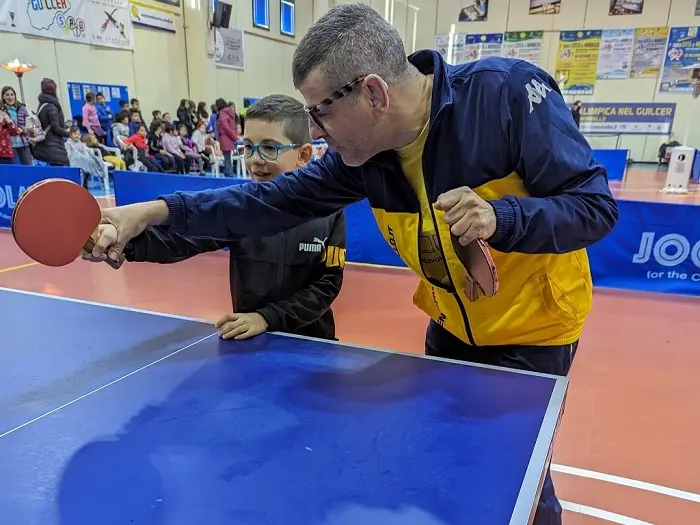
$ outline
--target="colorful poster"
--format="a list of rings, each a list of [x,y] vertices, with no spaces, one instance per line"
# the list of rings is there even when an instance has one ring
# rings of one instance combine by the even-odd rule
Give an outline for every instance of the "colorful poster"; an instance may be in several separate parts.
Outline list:
[[[564,31],[560,33],[560,39],[556,64],[555,78],[564,94],[577,95],[589,95],[594,93],[600,44],[602,35],[602,30],[589,30],[587,31]]]
[[[675,115],[676,103],[583,103],[581,111],[580,132],[588,134],[612,134],[667,135],[671,132]]]
[[[0,0],[0,31],[13,32],[20,32],[19,22],[18,24],[19,16],[19,0]]]
[[[81,43],[124,49],[133,49],[134,45],[133,29],[129,13],[128,0],[53,0],[45,2],[37,0],[17,0],[18,12],[14,17],[20,33]]]
[[[466,4],[460,11],[458,15],[458,21],[461,22],[486,21],[488,13],[488,0],[473,0],[465,2]]]
[[[455,43],[453,51],[454,60],[454,64],[461,64],[475,61],[484,58],[496,56],[501,56],[502,52],[503,37],[503,33],[485,34],[460,34],[455,35]]]
[[[560,13],[561,5],[561,0],[530,0],[529,11],[529,15],[535,15],[558,14]]]
[[[669,37],[665,57],[660,92],[685,93],[692,93],[694,88],[691,82],[692,70],[683,68],[700,63],[700,40],[698,27],[676,27],[670,29]]]
[[[505,33],[502,52],[503,56],[511,58],[516,58],[528,61],[538,66],[541,59],[541,52],[543,35],[543,31],[532,31],[526,32],[511,32]]]
[[[610,0],[610,7],[609,14],[610,16],[621,15],[627,15],[640,14],[643,12],[644,4],[644,0]]]
[[[630,74],[631,78],[646,78],[644,77],[656,78],[660,73],[665,54],[669,31],[669,27],[657,27],[655,28],[639,28],[635,30],[635,43]]]
[[[451,64],[452,57],[448,56],[449,48],[449,41],[450,35],[435,35],[435,48],[440,54],[445,62]]]
[[[597,79],[626,79],[629,77],[632,55],[634,47],[635,35],[635,29],[610,29],[602,31],[597,73]]]

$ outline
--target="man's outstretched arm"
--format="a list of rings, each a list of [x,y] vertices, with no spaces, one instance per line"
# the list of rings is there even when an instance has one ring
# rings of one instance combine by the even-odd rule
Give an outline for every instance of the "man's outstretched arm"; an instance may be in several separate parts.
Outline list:
[[[159,197],[167,206],[167,218],[162,208],[160,220],[167,224],[172,232],[192,237],[205,237],[225,240],[249,236],[267,236],[288,230],[314,218],[328,216],[348,205],[361,200],[365,197],[364,188],[360,174],[346,167],[338,154],[330,151],[320,159],[311,162],[295,171],[282,175],[269,182],[245,184],[196,192],[179,192]]]

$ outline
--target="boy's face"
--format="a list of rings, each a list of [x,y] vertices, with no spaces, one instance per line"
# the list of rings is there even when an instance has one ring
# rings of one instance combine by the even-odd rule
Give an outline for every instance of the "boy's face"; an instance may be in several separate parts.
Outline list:
[[[140,103],[138,101],[134,101],[134,102],[131,107],[136,110],[140,110]]]
[[[265,155],[269,150],[273,157],[276,153],[274,148],[263,149],[263,158],[257,150],[251,157],[245,159],[246,168],[254,180],[258,182],[273,180],[279,174],[291,171],[306,164],[311,158],[312,150],[310,143],[294,149],[284,149],[279,151],[279,155],[276,160],[268,160]],[[279,123],[272,123],[261,120],[246,120],[246,133],[244,139],[245,146],[254,145],[287,145],[293,143],[285,134],[283,125]]]
[[[161,112],[157,112],[154,117],[156,121],[157,120],[162,120],[162,116]]]
[[[105,100],[104,97],[105,96],[99,95],[96,98],[96,103],[102,105],[104,105]]]
[[[145,128],[144,127],[140,127],[137,132],[139,136],[145,137],[147,134],[147,132]]]
[[[81,139],[81,134],[79,130],[75,130],[70,133],[70,138],[75,141],[80,141]]]
[[[132,114],[132,121],[136,123],[140,123],[141,121],[141,117],[139,113],[136,113]]]
[[[164,121],[169,122],[171,122],[171,117],[169,113],[164,113],[162,117]]]
[[[179,134],[181,137],[185,137],[187,134],[187,128],[183,126],[179,128]]]

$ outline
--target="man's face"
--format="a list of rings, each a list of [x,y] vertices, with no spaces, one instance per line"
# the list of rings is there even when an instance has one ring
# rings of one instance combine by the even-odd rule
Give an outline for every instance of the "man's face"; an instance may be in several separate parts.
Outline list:
[[[381,135],[380,131],[387,104],[381,103],[379,108],[373,95],[380,89],[376,79],[372,79],[372,85],[365,85],[368,81],[356,83],[349,94],[336,100],[313,114],[321,125],[312,118],[309,123],[312,140],[325,139],[328,144],[341,155],[344,162],[350,166],[360,166],[377,153],[376,138]],[[298,88],[306,102],[307,107],[313,108],[332,95],[335,90],[341,89],[343,85],[328,87],[323,75],[319,70],[314,70]]]
[[[249,119],[246,122],[244,142],[245,146],[258,145],[262,146],[250,157],[245,159],[246,167],[255,182],[270,181],[280,174],[291,171],[307,163],[311,155],[311,146],[307,144],[295,149],[286,149],[280,150],[276,160],[269,160],[277,155],[274,146],[292,144],[291,140],[287,137],[281,124]],[[260,156],[260,148],[264,153]]]

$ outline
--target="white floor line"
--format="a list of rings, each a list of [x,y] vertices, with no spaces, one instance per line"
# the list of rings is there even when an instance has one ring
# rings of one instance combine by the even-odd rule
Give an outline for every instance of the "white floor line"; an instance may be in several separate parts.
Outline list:
[[[650,483],[622,477],[578,468],[555,464],[552,464],[550,468],[552,472],[557,472],[574,476],[587,478],[624,486],[656,493],[693,502],[700,503],[700,494],[693,493],[668,487],[657,485]]]
[[[78,303],[88,305],[133,312],[189,321],[200,322],[208,324],[213,324],[213,322],[208,320],[189,317],[149,310],[140,309],[129,307],[74,298],[24,290],[4,287],[0,287],[0,292],[7,292],[33,296],[63,301]]]
[[[565,510],[572,512],[586,515],[610,522],[622,525],[653,525],[652,523],[639,520],[626,516],[596,508],[574,503],[564,501],[560,501],[561,506]]]
[[[65,408],[125,379],[132,376],[185,350],[213,336],[218,334],[214,333],[201,338],[187,345],[133,371],[91,391],[50,411],[43,414],[12,429],[0,434],[0,439],[44,418]]]

